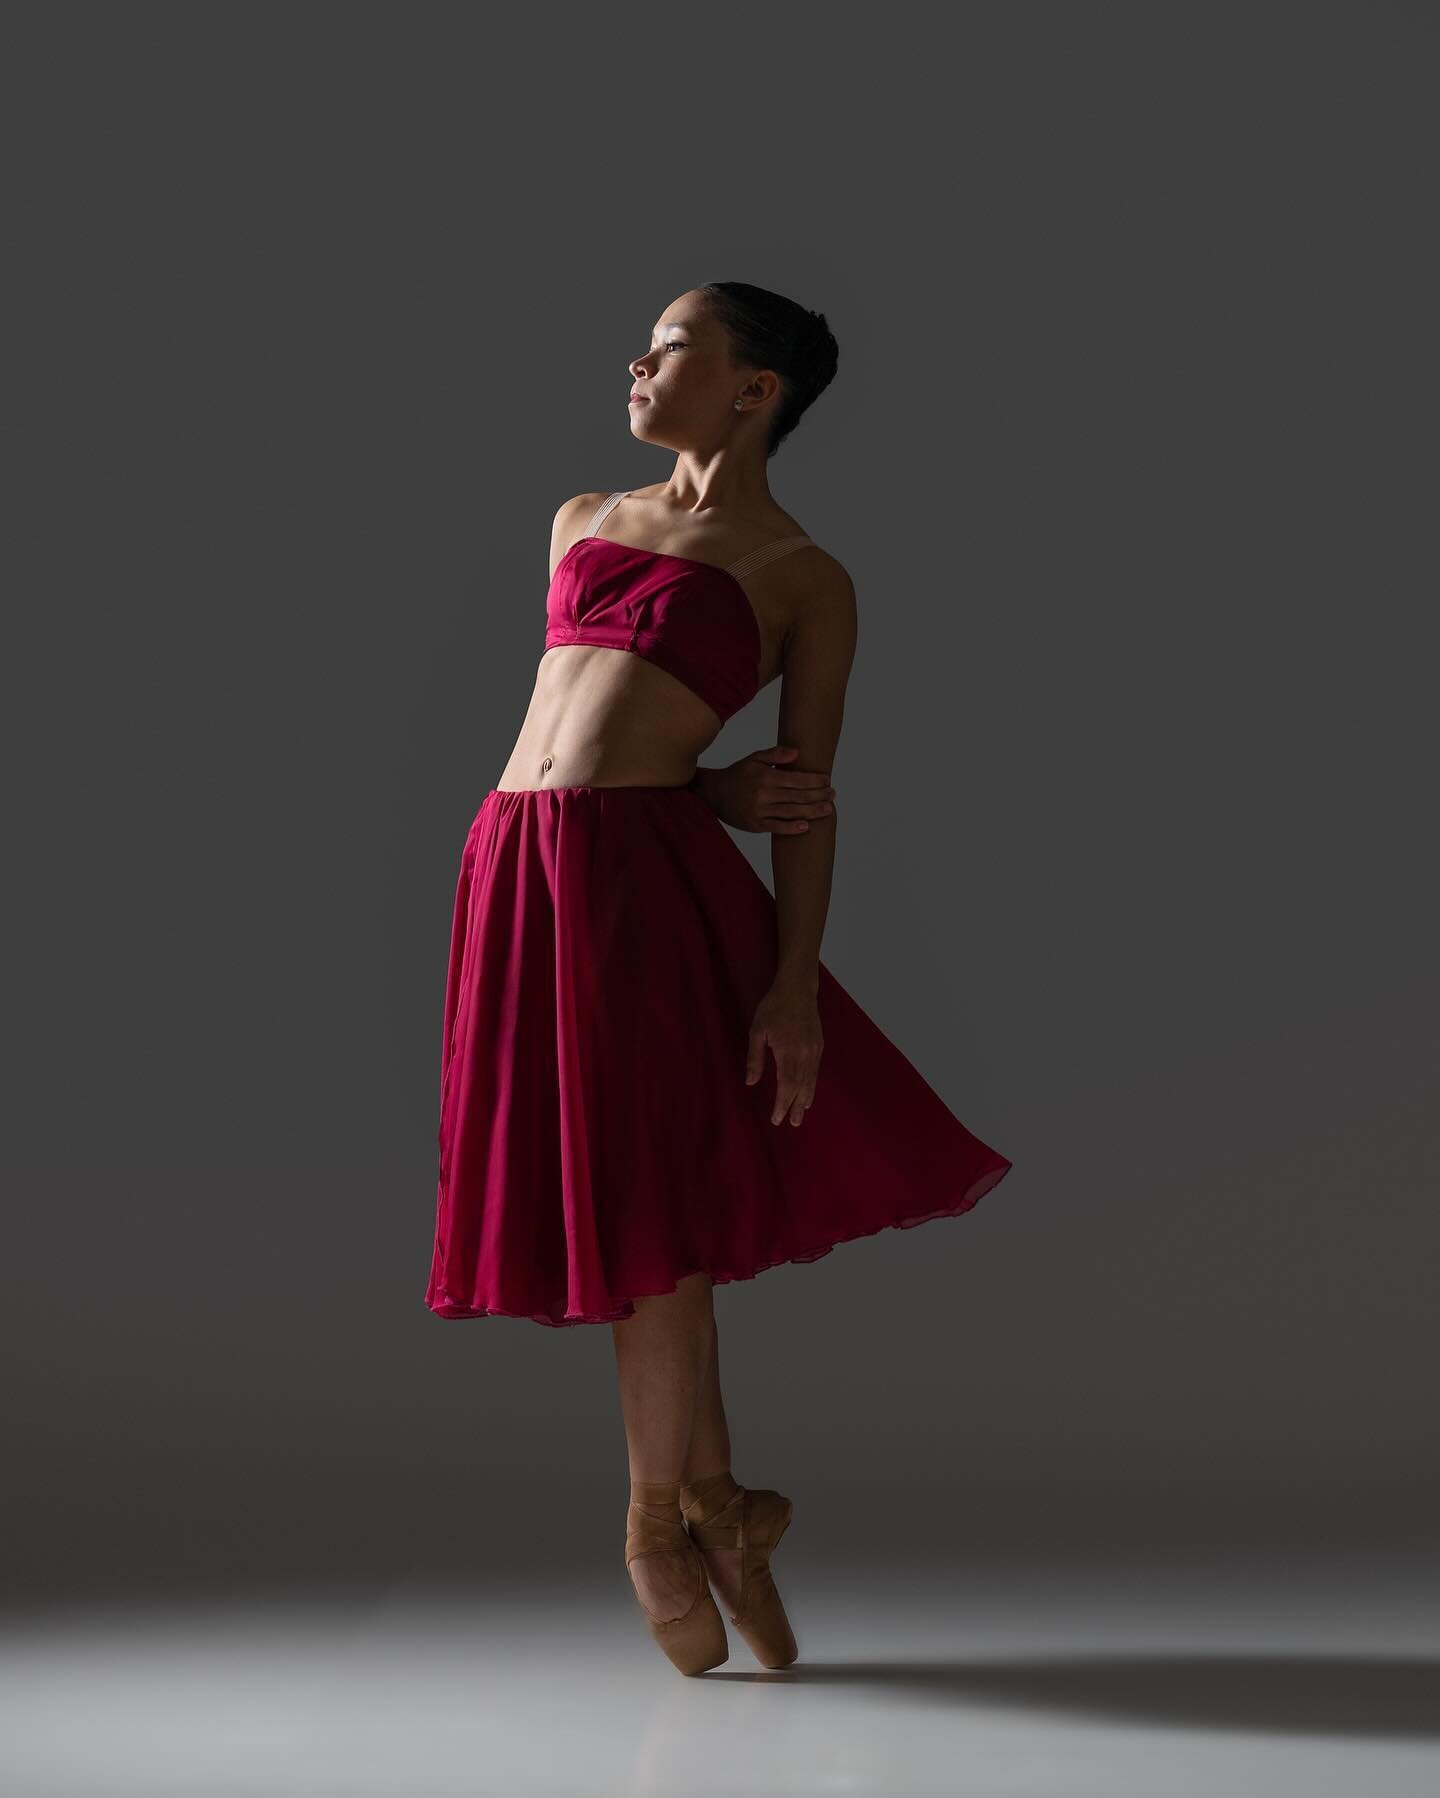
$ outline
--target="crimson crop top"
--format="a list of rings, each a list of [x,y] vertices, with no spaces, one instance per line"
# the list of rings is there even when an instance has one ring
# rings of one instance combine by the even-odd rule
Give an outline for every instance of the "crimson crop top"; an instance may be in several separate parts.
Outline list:
[[[725,566],[623,544],[595,535],[600,523],[629,490],[610,492],[583,534],[564,552],[548,589],[545,646],[584,644],[628,650],[668,671],[711,707],[724,722],[758,692],[762,640],[759,624],[740,579],[771,560],[812,542],[805,534],[775,540]]]

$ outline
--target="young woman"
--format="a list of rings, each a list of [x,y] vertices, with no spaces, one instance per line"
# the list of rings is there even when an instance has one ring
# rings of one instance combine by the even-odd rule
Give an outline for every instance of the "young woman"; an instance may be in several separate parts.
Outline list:
[[[665,310],[631,369],[631,435],[676,456],[669,479],[648,488],[576,496],[554,516],[544,652],[524,725],[498,785],[487,792],[462,849],[444,1011],[437,1223],[426,1303],[441,1318],[520,1317],[549,1325],[612,1324],[631,1478],[625,1558],[652,1635],[682,1673],[697,1674],[727,1659],[727,1636],[710,1584],[766,1667],[789,1665],[798,1651],[768,1564],[794,1508],[784,1493],[736,1484],[721,1393],[712,1288],[784,1263],[817,1260],[840,1242],[969,1210],[1012,1163],[969,1131],[819,960],[836,844],[832,769],[857,633],[854,587],[842,565],[810,540],[770,494],[766,462],[835,373],[838,347],[822,316],[748,283],[716,283],[687,292]],[[697,768],[722,724],[780,675],[779,737],[798,765],[773,769],[785,752],[762,750],[727,770]],[[772,831],[773,897],[720,819]]]

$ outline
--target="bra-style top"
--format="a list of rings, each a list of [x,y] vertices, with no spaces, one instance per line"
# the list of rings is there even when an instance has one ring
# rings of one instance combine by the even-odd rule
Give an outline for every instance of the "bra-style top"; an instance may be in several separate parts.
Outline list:
[[[576,643],[629,650],[676,676],[725,721],[757,694],[762,643],[760,626],[740,580],[766,563],[813,541],[801,534],[772,541],[724,567],[681,556],[629,546],[595,535],[600,523],[629,490],[612,491],[593,516],[585,533],[572,544],[558,563],[547,594],[546,648]]]

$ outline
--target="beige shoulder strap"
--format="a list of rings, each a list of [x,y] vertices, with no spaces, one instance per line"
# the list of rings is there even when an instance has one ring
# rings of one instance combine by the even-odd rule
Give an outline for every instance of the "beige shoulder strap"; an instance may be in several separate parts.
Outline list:
[[[804,546],[811,544],[813,540],[802,534],[776,540],[749,553],[729,565],[726,571],[736,578],[743,578],[769,562]]]
[[[618,490],[610,493],[594,514],[586,530],[581,535],[590,536],[595,534],[600,524],[621,498],[625,497],[628,490]]]

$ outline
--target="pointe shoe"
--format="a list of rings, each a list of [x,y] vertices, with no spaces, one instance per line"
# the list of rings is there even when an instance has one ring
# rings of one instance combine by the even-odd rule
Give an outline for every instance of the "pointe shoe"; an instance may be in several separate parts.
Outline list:
[[[779,1669],[797,1660],[798,1647],[769,1567],[770,1557],[793,1518],[793,1501],[772,1489],[751,1489],[738,1486],[727,1471],[685,1487],[689,1500],[682,1511],[691,1537],[701,1549],[739,1549],[741,1553],[741,1589],[738,1607],[730,1618],[759,1662],[768,1669]]]
[[[650,1632],[674,1666],[683,1674],[696,1676],[728,1660],[729,1642],[721,1615],[711,1591],[702,1556],[682,1522],[653,1514],[674,1504],[680,1483],[632,1482],[632,1497],[627,1517],[625,1560],[627,1571],[633,1561],[646,1555],[678,1551],[687,1552],[693,1563],[697,1592],[687,1611],[673,1618],[661,1619],[650,1612],[632,1578],[632,1588]]]

